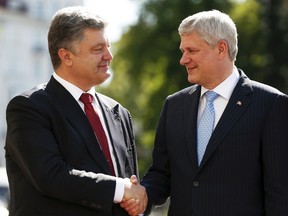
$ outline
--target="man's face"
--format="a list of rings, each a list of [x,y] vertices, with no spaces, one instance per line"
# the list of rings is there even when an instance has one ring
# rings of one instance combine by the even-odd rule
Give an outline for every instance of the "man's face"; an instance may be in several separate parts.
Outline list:
[[[74,51],[71,56],[72,62],[71,70],[69,75],[73,80],[72,82],[83,90],[87,90],[96,85],[98,85],[105,81],[110,75],[109,70],[109,64],[113,57],[110,51],[110,45],[107,37],[104,30],[86,29],[83,34],[84,36],[82,40],[74,44]]]
[[[218,55],[217,46],[213,48],[199,36],[196,32],[191,32],[193,33],[181,35],[180,49],[182,52],[182,56],[180,60],[180,64],[186,67],[188,75],[188,81],[194,84],[198,84],[208,88],[215,86],[215,82],[217,79],[217,69]]]

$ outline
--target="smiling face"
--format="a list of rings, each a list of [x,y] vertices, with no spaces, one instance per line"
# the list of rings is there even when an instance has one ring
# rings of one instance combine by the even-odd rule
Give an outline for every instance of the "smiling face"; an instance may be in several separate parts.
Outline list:
[[[215,47],[211,47],[208,43],[201,38],[199,34],[195,32],[192,32],[188,34],[182,34],[181,37],[180,49],[182,52],[182,56],[180,60],[180,64],[186,67],[188,75],[188,80],[190,83],[197,84],[201,85],[209,89],[213,89],[215,87],[225,79],[228,75],[221,69],[224,69],[223,66],[224,59],[227,59],[227,50],[225,41],[220,41]]]
[[[104,30],[90,29],[86,29],[83,33],[83,39],[80,41],[73,44],[73,50],[60,49],[58,53],[62,61],[61,67],[57,70],[57,74],[69,82],[79,87],[84,91],[86,91],[93,87],[102,83],[110,76],[109,69],[110,62],[113,57],[110,51],[110,44]]]

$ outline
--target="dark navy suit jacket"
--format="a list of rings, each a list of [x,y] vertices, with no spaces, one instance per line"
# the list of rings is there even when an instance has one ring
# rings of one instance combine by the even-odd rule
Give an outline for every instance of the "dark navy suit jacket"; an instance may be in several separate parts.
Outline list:
[[[178,92],[168,97],[163,108],[157,130],[153,155],[153,163],[147,174],[143,177],[142,183],[147,189],[149,201],[148,213],[152,204],[161,205],[170,196],[170,205],[168,215],[173,216],[279,216],[288,216],[288,96],[273,88],[251,80],[239,69],[240,78],[222,115],[216,127],[213,132],[200,167],[197,164],[196,142],[197,138],[197,117],[200,92],[200,86],[194,85]]]
[[[128,215],[119,205],[113,204],[113,200],[116,182],[115,178],[111,177],[108,164],[100,149],[98,142],[85,114],[77,102],[67,90],[52,77],[48,84],[39,86],[32,90],[12,99],[7,108],[7,122],[8,126],[6,146],[6,163],[11,194],[10,211],[10,216],[39,216],[43,215],[64,216],[97,216]],[[128,111],[115,101],[101,94],[96,94],[103,112],[115,156],[120,177],[129,177],[133,174],[138,175],[138,171],[134,137],[130,115]]]

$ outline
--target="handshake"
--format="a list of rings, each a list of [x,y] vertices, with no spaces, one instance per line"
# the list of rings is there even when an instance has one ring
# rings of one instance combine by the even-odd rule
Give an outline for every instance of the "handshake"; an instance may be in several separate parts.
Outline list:
[[[136,216],[144,212],[146,208],[148,200],[146,192],[146,190],[138,181],[137,177],[134,175],[132,175],[129,180],[127,177],[124,184],[125,186],[124,192],[124,196],[122,201],[119,205],[126,210],[129,214],[131,216]]]

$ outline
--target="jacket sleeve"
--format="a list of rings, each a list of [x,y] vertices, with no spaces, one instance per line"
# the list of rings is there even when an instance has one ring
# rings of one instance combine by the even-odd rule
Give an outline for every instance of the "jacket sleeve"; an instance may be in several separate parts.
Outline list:
[[[148,206],[146,210],[146,214],[149,214],[153,206],[161,205],[165,203],[167,199],[170,195],[170,174],[169,159],[167,149],[167,145],[166,134],[165,130],[168,101],[167,99],[161,113],[156,132],[155,140],[152,158],[153,162],[147,173],[146,173],[141,182],[141,183],[146,189],[149,201]]]
[[[271,108],[269,111],[263,131],[262,142],[262,151],[263,169],[265,200],[265,215],[269,216],[288,215],[288,174],[287,170],[288,156],[288,140],[287,136],[288,134],[288,97],[285,95],[278,95],[271,106]]]

